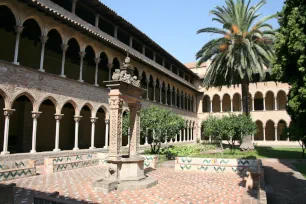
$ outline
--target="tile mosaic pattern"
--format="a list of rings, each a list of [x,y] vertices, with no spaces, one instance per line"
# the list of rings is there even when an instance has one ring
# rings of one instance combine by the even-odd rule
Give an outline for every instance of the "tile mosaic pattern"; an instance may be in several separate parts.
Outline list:
[[[122,204],[145,203],[149,204],[164,203],[190,203],[195,204],[199,203],[220,204],[227,204],[232,203],[237,204],[241,203],[241,199],[245,191],[242,180],[237,174],[222,174],[210,173],[204,174],[197,172],[187,172],[173,171],[173,169],[159,169],[148,172],[147,175],[159,179],[159,184],[151,188],[143,190],[136,190],[119,192],[115,191],[105,195],[101,192],[94,192],[92,186],[92,182],[96,179],[104,175],[105,171],[105,167],[99,166],[93,166],[80,169],[76,169],[69,171],[65,171],[47,175],[43,175],[10,181],[17,184],[18,188],[15,195],[15,203],[32,203],[34,194],[43,192],[48,193],[59,192],[61,198],[68,200],[72,200],[78,203],[111,203]],[[6,184],[11,183],[7,181]]]
[[[35,162],[32,160],[23,160],[21,161],[5,161],[0,163],[0,181],[10,180],[13,179],[31,176],[36,175],[36,171]]]
[[[252,171],[256,171],[258,167],[260,161],[256,160],[240,159],[230,159],[208,158],[199,158],[181,157],[177,157],[175,163],[175,168],[176,170],[185,171],[200,171],[204,172],[223,173],[240,173],[246,168]]]

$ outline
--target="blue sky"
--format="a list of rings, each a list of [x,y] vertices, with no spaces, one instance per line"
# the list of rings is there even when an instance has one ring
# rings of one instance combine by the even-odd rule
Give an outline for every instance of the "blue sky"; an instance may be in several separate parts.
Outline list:
[[[147,35],[180,61],[184,63],[195,61],[195,54],[206,42],[215,37],[209,34],[201,34],[197,35],[196,31],[202,28],[212,26],[219,26],[217,22],[212,22],[212,17],[209,13],[215,6],[224,4],[225,0],[151,0],[100,0],[104,3]],[[264,16],[276,13],[282,9],[284,0],[266,0],[267,4],[258,12]],[[271,20],[270,22],[276,29],[278,26],[277,20]],[[260,0],[253,0],[253,3],[257,3]]]

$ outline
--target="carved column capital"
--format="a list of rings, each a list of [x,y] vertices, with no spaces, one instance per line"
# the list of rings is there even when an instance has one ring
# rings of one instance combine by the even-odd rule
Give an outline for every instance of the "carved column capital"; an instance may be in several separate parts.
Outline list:
[[[35,119],[39,118],[39,116],[40,116],[42,112],[32,112],[32,118]]]
[[[3,109],[4,111],[4,116],[9,117],[14,113],[15,109]]]
[[[108,63],[107,66],[110,70],[111,69],[113,68],[113,63]]]
[[[121,98],[110,98],[109,100],[109,104],[111,109],[122,108],[123,104],[124,104],[124,100]]]
[[[61,47],[62,51],[67,51],[69,47],[70,46],[66,44],[62,44]]]
[[[45,44],[48,40],[50,38],[47,36],[40,36],[40,39],[41,43]]]
[[[61,120],[64,115],[65,114],[55,114],[55,120],[59,120],[57,121]]]
[[[74,118],[75,122],[79,122],[82,118],[82,116],[74,116]]]
[[[159,88],[162,89],[163,87],[162,83],[161,85],[160,83]]]
[[[15,32],[20,34],[20,32],[21,34],[24,28],[23,26],[18,25],[13,28],[15,28]]]
[[[109,119],[105,119],[105,124],[109,124],[110,122],[110,120]]]
[[[80,51],[79,53],[79,57],[82,58],[84,58],[86,54],[86,52],[84,51]]]
[[[96,117],[91,117],[90,119],[91,123],[97,123],[95,122],[99,119]]]
[[[101,59],[99,58],[94,58],[95,63],[98,64],[100,63]]]

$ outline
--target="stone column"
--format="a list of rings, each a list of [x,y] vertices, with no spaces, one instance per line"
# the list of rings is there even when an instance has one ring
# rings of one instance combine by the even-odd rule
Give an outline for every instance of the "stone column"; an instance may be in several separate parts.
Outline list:
[[[174,141],[176,144],[177,140],[178,134],[176,134],[175,137]]]
[[[56,126],[55,141],[55,149],[52,151],[57,152],[59,152],[60,151],[59,146],[59,139],[60,123],[61,118],[62,120],[63,114],[55,114]]]
[[[99,23],[100,15],[98,14],[96,14],[95,19],[95,27],[99,28],[97,27],[99,27]]]
[[[146,99],[149,100],[149,86],[150,80],[150,76],[146,78],[146,82],[147,90],[146,95]]]
[[[105,119],[105,126],[106,124],[105,129],[105,144],[104,148],[108,148],[108,144],[109,132],[109,121],[110,123],[109,119]]]
[[[95,149],[94,143],[95,137],[95,124],[98,118],[96,117],[91,117],[91,125],[92,123],[91,130],[91,145],[90,149]]]
[[[222,114],[223,110],[223,104],[221,99],[220,101],[220,111]]]
[[[190,128],[188,126],[186,129],[187,134],[186,135],[187,141],[190,141]]]
[[[86,52],[85,51],[81,51],[80,53],[79,51],[80,63],[80,67],[79,80],[77,81],[81,82],[84,82],[82,77],[83,69],[83,61],[86,54]]]
[[[31,149],[30,153],[36,153],[36,143],[37,127],[37,120],[41,113],[42,112],[32,112],[33,123],[32,136],[32,151]]]
[[[112,79],[112,72],[111,74],[113,66],[113,65],[114,64],[111,63],[107,64],[109,70],[109,74],[108,79],[110,82]]]
[[[266,126],[263,126],[263,141],[266,141],[265,132]]]
[[[263,111],[266,111],[265,98],[264,96],[263,99]]]
[[[254,101],[255,101],[254,97],[252,97],[252,111],[255,111],[255,105]]]
[[[129,40],[129,46],[132,47],[133,45],[133,37],[131,36]]]
[[[118,39],[117,38],[118,32],[118,27],[116,25],[114,28],[114,38]]]
[[[69,45],[62,44],[61,46],[62,52],[63,50],[62,57],[62,63],[61,70],[61,74],[60,76],[65,78],[66,77],[65,74],[65,61],[66,51],[68,50],[69,46]]]
[[[174,90],[174,106],[177,107],[178,107],[177,104],[177,90]]]
[[[109,153],[109,157],[114,160],[116,160],[122,157],[121,151],[122,143],[122,107],[124,102],[119,91],[119,90],[114,89],[116,90],[111,90],[109,94],[110,114],[110,119],[111,123],[110,130],[110,138]]]
[[[10,117],[13,113],[16,110],[12,109],[2,109],[4,110],[5,122],[4,133],[3,150],[1,153],[1,155],[5,155],[11,153],[9,152],[8,151],[8,147],[9,127],[9,123]]]
[[[278,126],[276,125],[274,125],[275,131],[275,141],[278,141]]]
[[[278,110],[277,103],[277,97],[274,97],[274,110]]]
[[[185,97],[186,101],[186,106],[185,104],[186,107],[185,108],[188,112],[189,110],[189,96],[187,96]]]
[[[213,113],[213,102],[214,101],[210,100],[210,113]]]
[[[160,94],[160,104],[162,104],[162,86],[163,88],[162,83],[160,86],[159,84]]]
[[[127,137],[128,137],[127,141],[127,145],[125,146],[129,147],[130,145],[130,126],[128,129],[128,133]]]
[[[187,128],[185,128],[184,131],[184,141],[188,141],[187,138]]]
[[[167,95],[168,87],[166,84],[165,89],[165,105],[168,105],[167,98],[168,100],[168,93]]]
[[[169,92],[170,90],[170,106],[173,106],[173,89],[171,86]]]
[[[42,46],[41,51],[40,66],[39,71],[44,72],[45,72],[45,71],[43,67],[44,67],[44,58],[45,46],[48,39],[48,37],[46,36],[41,36],[40,38]]]
[[[143,45],[142,50],[142,54],[145,55],[146,53],[146,47],[147,46]]]
[[[79,150],[78,145],[78,139],[79,125],[79,121],[81,120],[82,116],[74,116],[75,124],[75,142],[73,150],[75,150],[73,151]]]
[[[156,54],[157,53],[153,52],[153,61],[156,62]]]
[[[17,65],[19,65],[18,59],[19,49],[20,36],[24,28],[23,26],[15,26],[16,37],[15,48],[14,59],[13,63]]]
[[[94,85],[98,87],[99,86],[98,81],[98,69],[100,61],[100,58],[95,58],[94,60],[96,65],[95,70],[95,84]]]
[[[182,142],[182,131],[180,129],[179,136],[179,142]]]
[[[231,112],[233,112],[233,99],[232,98],[230,99],[231,105]]]
[[[138,155],[139,148],[140,142],[140,113],[141,105],[140,103],[136,103],[134,104],[129,104],[130,114],[130,134],[131,136],[129,150],[129,154],[130,156],[134,156]]]
[[[155,79],[153,79],[153,101],[156,102],[156,86],[157,84]]]
[[[182,109],[183,108],[182,103],[183,94],[181,93],[179,93],[179,108]]]
[[[75,13],[77,0],[73,0],[72,3],[72,9],[71,11],[74,15]]]

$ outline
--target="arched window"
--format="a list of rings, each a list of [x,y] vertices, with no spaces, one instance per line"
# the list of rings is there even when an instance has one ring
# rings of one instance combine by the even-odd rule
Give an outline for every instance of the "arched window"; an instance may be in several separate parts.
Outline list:
[[[44,68],[46,72],[51,73],[56,75],[60,75],[61,74],[62,54],[61,46],[62,42],[62,39],[58,31],[54,29],[52,29],[48,34],[48,38],[45,49],[44,62]]]
[[[74,38],[73,38],[68,41],[68,43],[69,47],[66,53],[66,57],[65,72],[66,77],[72,79],[77,80],[79,79],[80,67],[80,56],[79,58],[80,47],[76,39]]]

